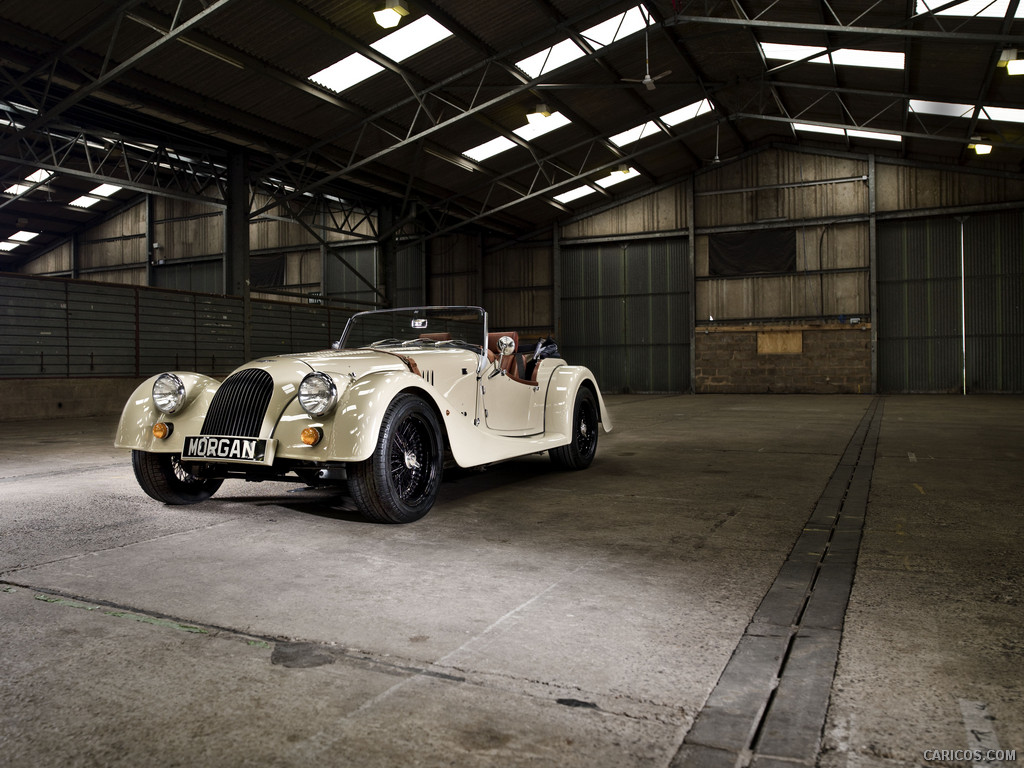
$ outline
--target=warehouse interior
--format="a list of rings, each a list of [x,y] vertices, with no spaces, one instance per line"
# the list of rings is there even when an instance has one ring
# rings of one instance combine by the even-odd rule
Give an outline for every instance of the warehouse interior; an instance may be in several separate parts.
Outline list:
[[[1021,0],[228,0],[6,1],[0,5],[0,311],[0,598],[5,655],[0,661],[0,765],[268,765],[851,766],[1009,764],[1024,741],[1021,623],[1024,422],[1024,10]],[[425,305],[484,306],[492,328],[515,329],[523,345],[553,335],[565,359],[592,370],[614,420],[591,470],[561,476],[540,456],[446,478],[438,506],[423,522],[401,527],[361,525],[342,496],[240,482],[196,508],[164,508],[134,487],[126,453],[111,446],[118,415],[139,382],[168,369],[222,377],[254,358],[328,348],[359,310]]]

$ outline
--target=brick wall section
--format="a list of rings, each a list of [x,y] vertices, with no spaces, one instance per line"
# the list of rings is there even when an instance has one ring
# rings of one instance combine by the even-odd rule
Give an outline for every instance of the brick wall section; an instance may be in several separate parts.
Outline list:
[[[870,323],[857,325],[785,326],[720,326],[698,327],[695,337],[695,389],[697,393],[871,393],[871,342]],[[803,337],[800,351],[777,354],[763,351],[777,347],[769,342],[775,336],[791,338],[795,330]],[[762,334],[761,354],[757,341]]]

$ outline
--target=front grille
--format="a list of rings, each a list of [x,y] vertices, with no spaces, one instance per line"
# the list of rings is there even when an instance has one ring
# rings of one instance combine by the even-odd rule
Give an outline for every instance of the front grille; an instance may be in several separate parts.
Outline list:
[[[250,368],[238,372],[228,377],[214,395],[202,429],[201,434],[231,436],[258,437],[265,414],[273,392],[273,380],[270,374],[260,369]]]

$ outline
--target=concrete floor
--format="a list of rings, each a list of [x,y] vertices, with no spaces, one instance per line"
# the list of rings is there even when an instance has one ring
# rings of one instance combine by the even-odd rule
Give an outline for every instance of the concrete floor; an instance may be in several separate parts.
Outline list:
[[[230,481],[207,503],[193,507],[163,507],[137,489],[126,453],[111,447],[115,418],[0,424],[0,766],[970,766],[974,757],[954,750],[1015,751],[1024,760],[1024,397],[701,396],[608,398],[616,429],[602,438],[595,465],[571,475],[554,471],[545,456],[462,474],[444,485],[437,505],[424,520],[407,526],[368,525],[328,493]],[[856,521],[847,568],[807,603],[833,607],[838,653],[815,655],[815,672],[802,673],[800,646],[749,661],[742,651],[773,596],[799,592],[787,579],[817,516],[863,439],[855,475],[870,482],[865,509],[843,509],[841,521]],[[731,743],[719,723],[737,723],[736,680],[756,712]],[[810,753],[786,753],[787,736],[810,734]],[[754,639],[800,638],[797,627],[753,633]],[[856,506],[854,484],[838,503]]]

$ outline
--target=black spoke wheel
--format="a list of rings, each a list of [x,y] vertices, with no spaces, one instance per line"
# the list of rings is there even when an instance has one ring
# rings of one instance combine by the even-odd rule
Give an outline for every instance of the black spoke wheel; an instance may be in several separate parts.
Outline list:
[[[596,453],[599,431],[599,413],[596,399],[592,391],[587,386],[581,386],[576,396],[571,427],[571,443],[553,449],[549,452],[553,462],[562,469],[579,470],[587,468],[592,462]]]
[[[435,500],[441,483],[443,468],[443,445],[440,426],[432,408],[418,396],[406,393],[396,397],[386,411],[373,455],[367,460],[351,466],[349,473],[349,490],[362,515],[373,522],[402,523],[415,521],[428,513]]]
[[[205,479],[192,474],[181,461],[178,454],[153,453],[137,450],[132,450],[132,465],[137,480],[141,488],[151,497],[166,504],[181,505],[197,503],[209,499],[222,485],[223,479]]]

